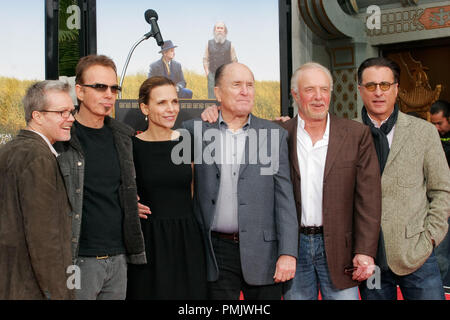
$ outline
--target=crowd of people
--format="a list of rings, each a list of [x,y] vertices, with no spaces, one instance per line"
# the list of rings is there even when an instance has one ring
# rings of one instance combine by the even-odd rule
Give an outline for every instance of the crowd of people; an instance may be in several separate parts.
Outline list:
[[[214,70],[214,96],[221,106],[206,109],[201,118],[184,121],[180,130],[173,129],[179,110],[180,84],[164,76],[152,76],[143,82],[139,91],[139,107],[148,122],[147,130],[136,135],[133,129],[111,117],[118,91],[116,65],[104,55],[90,55],[80,59],[76,68],[75,90],[79,106],[75,108],[69,94],[69,87],[58,81],[42,81],[31,86],[25,94],[24,103],[26,126],[15,138],[0,149],[0,271],[0,299],[177,300],[191,299],[238,300],[242,294],[248,300],[317,300],[319,291],[323,299],[370,300],[396,299],[398,285],[405,299],[445,299],[442,280],[448,269],[448,221],[450,213],[450,172],[443,148],[448,147],[449,124],[448,103],[441,102],[431,110],[432,123],[401,113],[396,103],[401,69],[393,62],[382,57],[366,59],[358,68],[358,88],[364,105],[359,120],[342,119],[329,113],[333,82],[329,69],[314,62],[304,64],[294,72],[291,81],[291,92],[298,114],[292,119],[266,120],[251,114],[255,101],[255,80],[252,71],[244,64],[229,60]],[[165,52],[174,48],[169,42],[162,51],[162,69],[168,71],[171,67],[164,62]]]

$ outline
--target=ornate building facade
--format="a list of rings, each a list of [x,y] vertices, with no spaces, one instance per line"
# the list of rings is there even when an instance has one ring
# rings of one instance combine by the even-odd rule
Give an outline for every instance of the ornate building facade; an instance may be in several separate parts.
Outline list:
[[[367,57],[384,56],[394,60],[400,65],[402,72],[400,87],[399,102],[403,111],[416,111],[427,120],[427,111],[432,102],[438,99],[450,100],[450,1],[407,0],[292,0],[292,53],[293,69],[308,61],[316,61],[326,66],[331,70],[335,83],[330,111],[339,116],[347,118],[356,118],[362,107],[362,102],[357,92],[357,68]]]

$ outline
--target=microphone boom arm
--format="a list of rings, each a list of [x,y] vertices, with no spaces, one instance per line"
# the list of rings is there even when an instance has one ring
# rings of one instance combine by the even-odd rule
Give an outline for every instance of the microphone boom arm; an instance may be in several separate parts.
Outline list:
[[[132,47],[129,53],[122,71],[122,74],[121,74],[119,86],[123,89],[122,85],[124,80],[125,75],[129,62],[134,51],[137,46],[142,42],[153,36],[154,36],[153,31],[153,30],[147,33],[138,40]],[[120,100],[122,97],[122,91],[121,92],[120,90],[118,95]]]

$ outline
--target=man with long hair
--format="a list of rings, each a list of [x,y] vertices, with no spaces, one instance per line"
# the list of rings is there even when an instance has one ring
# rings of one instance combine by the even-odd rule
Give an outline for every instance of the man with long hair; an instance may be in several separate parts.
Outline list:
[[[224,22],[216,22],[213,29],[213,37],[215,38],[209,40],[205,52],[203,59],[203,64],[208,83],[208,99],[215,99],[214,86],[215,71],[222,65],[232,62],[237,62],[237,58],[233,44],[227,39],[228,29]]]

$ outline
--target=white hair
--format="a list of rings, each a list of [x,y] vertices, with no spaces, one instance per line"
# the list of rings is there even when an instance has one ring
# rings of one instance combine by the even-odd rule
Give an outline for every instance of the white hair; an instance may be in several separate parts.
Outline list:
[[[223,25],[225,30],[225,34],[227,35],[228,34],[228,30],[226,24],[222,21],[218,21],[214,24],[213,29],[213,35],[215,35],[215,32],[216,26],[221,25]]]
[[[330,93],[333,89],[333,79],[329,69],[318,63],[314,62],[309,62],[302,65],[298,68],[296,69],[291,78],[291,89],[296,93],[298,93],[298,80],[302,72],[306,70],[313,69],[318,69],[323,71],[329,79],[330,87]],[[292,105],[293,107],[298,109],[299,107],[295,99],[292,100]]]
[[[293,74],[291,78],[291,89],[293,89],[296,93],[298,92],[298,88],[297,86],[299,77],[303,71],[311,69],[317,69],[321,70],[326,74],[329,79],[330,87],[330,91],[334,90],[333,89],[333,80],[332,76],[330,72],[327,68],[320,64],[315,62],[308,62],[299,67]]]

